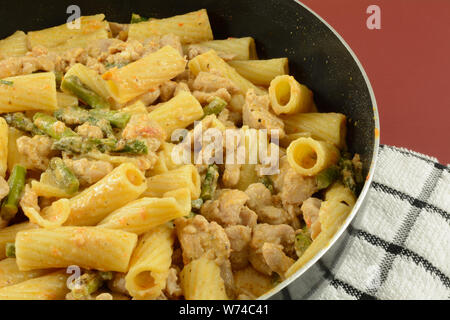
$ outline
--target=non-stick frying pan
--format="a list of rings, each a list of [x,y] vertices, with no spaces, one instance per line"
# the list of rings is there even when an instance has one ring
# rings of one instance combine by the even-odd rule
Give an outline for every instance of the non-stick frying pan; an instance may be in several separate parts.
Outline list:
[[[379,142],[378,133],[379,128],[376,101],[369,81],[360,63],[350,48],[338,34],[320,17],[298,1],[290,0],[130,0],[61,0],[57,1],[41,0],[16,0],[14,1],[3,1],[0,13],[0,37],[4,38],[17,30],[30,31],[49,27],[65,23],[69,16],[66,12],[68,6],[74,4],[80,6],[82,15],[104,13],[109,21],[128,22],[132,12],[149,17],[161,18],[205,8],[209,15],[215,39],[249,36],[255,38],[260,58],[288,57],[290,70],[297,79],[313,90],[316,103],[320,112],[343,112],[349,118],[348,143],[350,151],[361,155],[367,179],[355,207],[346,222],[325,249],[306,265],[263,297],[268,298],[297,278],[322,256],[339,237],[356,214],[368,190],[374,169]]]

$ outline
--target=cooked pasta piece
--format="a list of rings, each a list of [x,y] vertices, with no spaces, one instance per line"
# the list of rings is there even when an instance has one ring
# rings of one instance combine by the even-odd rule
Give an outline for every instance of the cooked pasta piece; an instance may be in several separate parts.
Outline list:
[[[0,113],[23,111],[30,110],[45,110],[52,111],[58,108],[57,99],[55,77],[54,72],[45,72],[7,78],[0,81]]]
[[[241,60],[229,61],[228,64],[232,66],[240,75],[249,80],[256,85],[269,86],[272,80],[278,76],[289,74],[288,59],[286,58],[276,58],[278,59],[260,60]]]
[[[333,200],[338,202],[347,204],[348,206],[353,207],[356,201],[356,198],[354,194],[349,188],[345,186],[340,182],[337,181],[330,186],[325,193],[325,201]]]
[[[7,168],[8,150],[8,125],[6,122],[4,118],[0,118],[0,177],[5,177],[6,172]]]
[[[105,73],[103,76],[107,83],[107,87],[111,95],[118,103],[123,104],[145,93],[150,89],[160,84],[173,78],[185,70],[186,61],[175,49],[170,46],[165,46],[159,50],[144,57],[121,68],[115,68]]]
[[[58,108],[63,108],[75,106],[78,106],[78,98],[70,94],[59,92],[57,92],[57,104]]]
[[[194,43],[205,41],[212,40],[213,36],[207,12],[204,8],[197,11],[162,19],[151,19],[151,20],[130,25],[128,32],[128,39],[140,40],[144,40],[153,36],[171,34],[178,36],[183,44]]]
[[[312,138],[325,141],[331,143],[340,149],[345,149],[346,143],[345,141],[346,137],[346,116],[339,113],[301,113],[294,115],[290,115],[282,117],[285,124],[285,129],[288,134],[295,133],[310,133]]]
[[[111,96],[107,88],[106,82],[102,78],[95,70],[89,68],[82,64],[78,63],[72,66],[66,73],[64,77],[66,78],[71,76],[75,76],[80,80],[82,84],[99,95],[105,99],[107,99]],[[64,87],[61,88],[65,91]]]
[[[51,272],[51,270],[47,269],[40,269],[28,271],[19,271],[15,258],[7,258],[0,261],[0,288],[14,285],[25,281],[31,279],[36,278],[42,276]]]
[[[163,198],[152,198],[146,197],[138,199],[114,211],[97,225],[101,228],[118,229],[135,233],[139,235],[144,233],[156,227],[179,217],[186,216],[190,213],[191,203],[190,191],[187,189],[180,189],[165,194]]]
[[[19,270],[26,271],[35,269],[56,268],[62,268],[74,265],[87,269],[94,269],[104,271],[111,271],[124,272],[128,269],[128,265],[133,251],[137,242],[137,235],[132,233],[116,230],[93,227],[62,227],[53,229],[37,229],[21,231],[17,233],[15,242],[16,254],[16,259]]]
[[[62,199],[55,201],[48,207],[43,209],[42,212],[38,212],[36,209],[31,206],[22,206],[25,215],[29,218],[30,222],[34,223],[44,228],[51,229],[59,227],[66,221],[70,214],[70,201],[67,199]]]
[[[43,46],[52,51],[62,52],[74,48],[80,47],[85,48],[91,41],[99,39],[104,39],[108,38],[108,22],[103,20],[105,19],[104,13],[92,16],[84,16],[79,19],[80,27],[70,29],[66,23],[62,25],[37,31],[28,32],[28,41],[29,49],[39,45]],[[75,24],[78,21],[74,21]]]
[[[28,222],[24,222],[22,223],[14,224],[10,226],[0,229],[0,259],[2,259],[6,258],[6,244],[9,243],[14,243],[16,236],[17,233],[21,231],[26,230],[37,228],[38,228],[38,226],[32,223]]]
[[[36,193],[37,196],[48,198],[69,198],[73,196],[66,191],[62,189],[52,185],[35,180],[31,180],[31,187],[32,191]]]
[[[146,233],[141,237],[132,257],[129,270],[125,278],[126,288],[132,297],[139,299],[154,299],[161,295],[162,291],[166,286],[166,283],[172,261],[172,257],[174,237],[173,227],[166,224],[164,224]]]
[[[215,50],[218,54],[222,53],[227,54],[232,56],[232,60],[249,60],[258,59],[257,55],[255,43],[254,39],[251,37],[245,37],[241,38],[230,38],[222,40],[214,40],[202,42],[194,45],[195,46],[197,45],[203,47],[209,48]]]
[[[115,210],[136,199],[146,190],[147,186],[144,175],[136,166],[130,163],[124,163],[115,169],[106,176],[96,183],[70,199],[71,213],[64,225],[95,225],[103,219],[110,213]]]
[[[254,89],[257,94],[261,95],[266,93],[266,91],[258,87],[253,84],[248,80],[243,77],[232,67],[228,64],[221,58],[217,54],[213,49],[207,52],[197,56],[188,63],[189,68],[192,73],[196,75],[203,71],[208,72],[214,70],[220,73],[225,77],[231,80],[242,92],[244,96],[248,89]]]
[[[269,95],[272,108],[277,115],[284,114],[290,114],[309,112],[312,110],[314,104],[312,91],[305,86],[296,81],[294,77],[287,75],[281,75],[276,77],[271,81],[269,89]]]
[[[8,130],[8,142],[7,163],[7,167],[9,172],[12,172],[13,167],[17,164],[22,166],[25,167],[27,166],[27,160],[24,154],[20,153],[18,150],[17,143],[17,139],[24,135],[23,132],[11,127],[9,127]]]
[[[200,103],[188,92],[183,91],[148,114],[150,119],[157,122],[166,132],[166,137],[170,140],[172,132],[176,129],[181,129],[186,127],[203,117],[204,113]]]
[[[181,278],[181,284],[184,294],[185,300],[228,300],[227,294],[226,294],[224,281],[221,276],[220,267],[212,260],[208,259],[204,254],[201,258],[194,260],[185,266],[180,274]]]
[[[295,263],[287,270],[285,274],[286,278],[292,275],[296,272],[321,251],[325,249],[336,232],[339,229],[346,219],[352,208],[336,201],[331,200],[323,202],[320,208],[319,215],[319,220],[321,223],[321,231],[311,244]]]
[[[27,43],[27,35],[22,31],[16,31],[15,33],[8,37],[0,41],[0,60],[5,58],[22,56],[26,54],[28,50]]]
[[[173,170],[154,176],[147,178],[147,189],[142,195],[146,197],[161,197],[167,192],[179,189],[187,188],[190,192],[193,200],[198,198],[200,196],[201,186],[201,180],[198,172],[195,166],[189,164]]]
[[[0,300],[63,300],[69,291],[66,284],[68,276],[64,271],[57,271],[57,272],[27,280],[7,287],[0,288]]]
[[[303,175],[310,176],[316,175],[323,170],[334,164],[336,164],[339,158],[339,150],[331,144],[323,141],[318,141],[311,138],[299,138],[291,143],[287,149],[287,155],[289,163],[294,170]]]

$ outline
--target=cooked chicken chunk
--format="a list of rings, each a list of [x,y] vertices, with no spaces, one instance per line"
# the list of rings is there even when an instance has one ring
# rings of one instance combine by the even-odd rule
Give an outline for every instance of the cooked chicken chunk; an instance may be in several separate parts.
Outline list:
[[[27,167],[44,171],[47,169],[52,151],[52,146],[53,142],[52,139],[46,136],[36,135],[32,138],[27,136],[23,136],[17,139],[17,143],[18,151],[25,156],[27,163]]]

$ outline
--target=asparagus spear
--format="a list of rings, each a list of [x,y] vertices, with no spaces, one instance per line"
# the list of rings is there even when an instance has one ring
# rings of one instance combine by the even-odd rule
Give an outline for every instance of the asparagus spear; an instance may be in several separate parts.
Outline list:
[[[69,125],[78,125],[87,122],[94,124],[101,120],[106,120],[113,126],[119,128],[124,128],[128,122],[131,116],[129,113],[106,110],[97,109],[87,110],[77,106],[73,106],[71,107],[57,110],[54,114],[57,119],[64,122]]]
[[[15,113],[9,113],[4,115],[4,117],[6,121],[9,125],[18,129],[22,131],[29,132],[34,135],[44,135],[45,133],[41,130],[36,127],[33,122],[22,113],[21,112],[17,112]]]
[[[274,189],[273,182],[269,176],[262,176],[259,180],[260,183],[264,184],[265,187],[270,190],[271,193],[275,192],[274,191]]]
[[[6,257],[10,258],[14,258],[16,257],[15,248],[15,244],[10,242],[9,242],[7,243],[6,244],[5,250],[6,252]]]
[[[300,257],[312,243],[312,239],[311,239],[309,230],[308,230],[306,226],[304,229],[297,231],[298,233],[296,234],[295,239],[294,245],[297,256]]]
[[[217,182],[219,177],[218,167],[215,165],[209,165],[203,182],[201,188],[201,193],[200,198],[204,201],[206,201],[212,199],[214,193],[217,186]]]
[[[96,148],[101,152],[124,153],[135,154],[135,155],[148,153],[148,149],[146,143],[140,140],[118,140],[110,138],[102,139],[85,138],[78,136],[72,137],[64,137],[54,142],[52,148],[56,150],[79,154],[87,153]]]
[[[20,198],[20,196],[25,184],[26,170],[23,166],[15,165],[8,180],[9,188],[10,190],[8,195],[2,204],[1,208],[0,213],[2,219],[8,221],[14,217],[18,210],[18,205]]]
[[[49,115],[39,112],[34,115],[33,120],[35,125],[46,134],[55,139],[59,139],[65,137],[76,136],[77,134],[73,131],[70,128],[66,127],[64,123],[60,122],[55,118]]]
[[[60,188],[64,190],[69,194],[73,194],[77,192],[79,188],[79,182],[74,174],[65,164],[61,158],[56,157],[51,159],[49,164],[49,168],[46,172],[51,175],[52,179],[56,185]]]
[[[110,109],[110,104],[105,99],[92,90],[86,87],[77,76],[70,76],[64,77],[64,78],[61,84],[61,88],[65,90],[69,91],[79,98],[82,101],[93,108],[100,108]]]
[[[98,272],[86,272],[77,279],[77,284],[71,288],[71,291],[73,298],[81,300],[84,299],[89,299],[91,294],[98,290],[103,284],[104,280],[103,276]]]
[[[226,107],[227,103],[227,102],[220,98],[216,97],[208,104],[208,105],[203,108],[204,113],[204,117],[205,116],[213,114],[217,115],[221,113],[224,108]]]

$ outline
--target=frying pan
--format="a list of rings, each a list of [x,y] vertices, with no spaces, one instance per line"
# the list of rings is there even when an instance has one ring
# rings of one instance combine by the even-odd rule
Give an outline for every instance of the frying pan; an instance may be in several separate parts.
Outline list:
[[[82,15],[104,13],[109,21],[128,22],[133,12],[149,17],[162,18],[206,8],[209,15],[215,39],[250,36],[255,38],[260,59],[288,56],[291,74],[300,82],[312,89],[318,109],[322,112],[341,112],[349,118],[347,135],[349,150],[360,154],[364,167],[366,181],[354,208],[344,224],[326,247],[302,268],[261,298],[269,298],[300,276],[313,264],[335,243],[357,213],[369,188],[374,170],[379,143],[379,127],[376,100],[366,73],[354,53],[337,32],[314,12],[298,1],[288,0],[132,0],[60,0],[56,1],[42,0],[16,0],[14,1],[2,1],[2,9],[0,15],[0,37],[4,38],[17,30],[30,31],[49,27],[65,23],[69,15],[66,11],[69,5],[76,4],[81,8]]]

